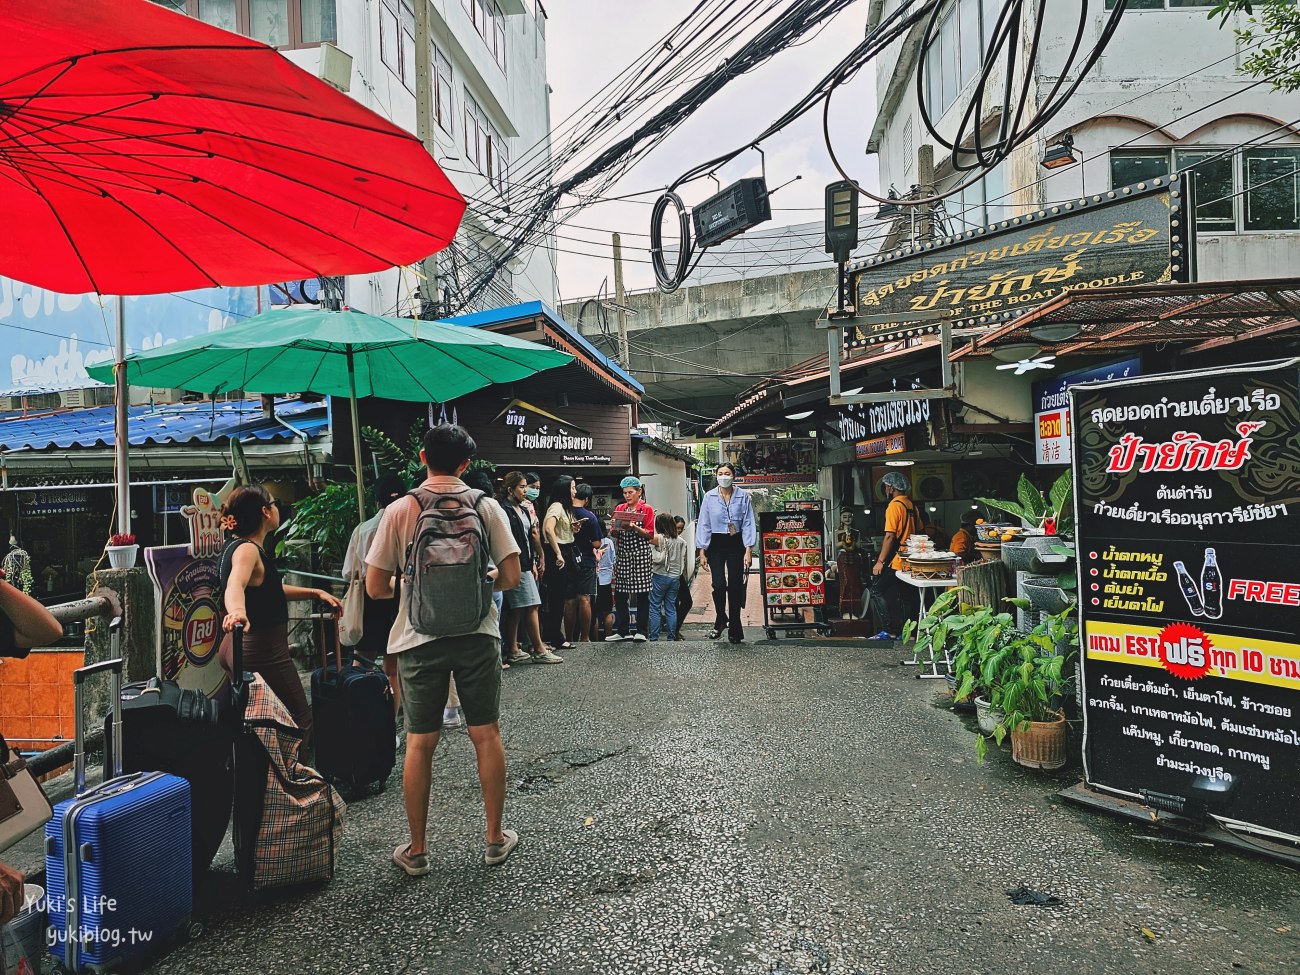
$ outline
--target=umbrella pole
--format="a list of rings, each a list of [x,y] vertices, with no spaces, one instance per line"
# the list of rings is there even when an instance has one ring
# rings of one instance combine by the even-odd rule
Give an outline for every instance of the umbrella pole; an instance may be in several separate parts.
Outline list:
[[[125,358],[125,317],[124,296],[118,296],[116,322],[115,416],[115,472],[117,503],[117,533],[131,534],[131,509],[129,493],[128,417],[129,391]]]
[[[361,439],[359,424],[359,411],[356,390],[354,354],[350,344],[346,352],[348,371],[352,431],[359,520],[364,522],[366,515],[364,496]]]

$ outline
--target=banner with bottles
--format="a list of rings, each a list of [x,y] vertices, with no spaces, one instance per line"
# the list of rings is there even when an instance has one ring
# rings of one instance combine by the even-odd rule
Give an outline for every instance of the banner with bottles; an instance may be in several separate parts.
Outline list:
[[[1206,811],[1217,819],[1255,832],[1300,841],[1300,573],[1300,441],[1300,359],[1283,362],[1158,376],[1071,388],[1081,628],[1085,776],[1089,785],[1168,810]]]

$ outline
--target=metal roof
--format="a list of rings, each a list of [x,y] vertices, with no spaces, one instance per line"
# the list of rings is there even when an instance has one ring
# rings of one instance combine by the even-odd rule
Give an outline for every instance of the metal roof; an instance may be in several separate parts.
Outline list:
[[[269,441],[293,438],[295,433],[280,423],[263,416],[260,400],[130,407],[128,442],[134,446],[173,444],[203,444],[223,441],[233,436],[242,441]],[[107,447],[114,443],[114,406],[58,411],[36,415],[0,414],[0,450]],[[276,401],[275,414],[309,437],[319,436],[328,429],[328,413],[326,403],[294,400]]]
[[[953,352],[952,360],[989,354],[995,346],[1018,343],[1034,343],[1058,356],[1079,352],[1107,352],[1163,343],[1178,343],[1181,352],[1204,351],[1241,341],[1266,337],[1300,328],[1300,278],[1287,279],[1152,285],[1098,289],[1065,293],[1012,322],[981,335],[973,344]],[[1035,339],[1030,333],[1047,326],[1077,325],[1079,334],[1057,342]]]
[[[829,398],[829,360],[827,352],[796,365],[774,377],[762,381],[743,393],[737,406],[707,428],[709,434],[722,434],[750,414],[782,407],[797,396],[807,403],[809,395],[815,398]],[[841,376],[859,378],[860,373],[902,364],[901,360],[909,360],[923,353],[938,351],[939,338],[927,336],[918,340],[915,345],[886,344],[874,347],[868,352],[856,354],[841,362]]]
[[[602,353],[573,326],[566,322],[555,309],[540,301],[522,303],[482,312],[452,317],[444,320],[456,324],[471,327],[487,327],[534,317],[546,317],[552,325],[599,365],[624,381],[643,394],[645,389],[632,375]]]

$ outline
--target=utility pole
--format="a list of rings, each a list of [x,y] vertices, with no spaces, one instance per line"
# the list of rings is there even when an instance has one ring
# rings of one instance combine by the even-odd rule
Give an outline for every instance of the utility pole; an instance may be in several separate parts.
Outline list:
[[[626,369],[631,370],[623,276],[623,267],[621,253],[621,237],[619,233],[613,233],[612,240],[614,267],[615,291],[615,302],[618,324],[620,356],[622,364]]]
[[[434,124],[434,103],[432,49],[429,19],[429,0],[414,0],[415,12],[415,46],[417,121],[417,136],[431,157],[435,157]],[[431,320],[439,318],[437,287],[437,277],[438,271],[436,254],[431,254],[421,262],[424,279],[420,285],[421,305],[418,316],[422,319]]]
[[[927,199],[935,194],[934,147],[929,144],[923,144],[918,147],[918,180],[920,188],[920,198]],[[935,237],[934,228],[933,204],[925,204],[914,209],[919,210],[918,216],[919,232],[913,243],[933,241]]]
[[[119,295],[117,300],[116,331],[115,410],[115,467],[117,499],[117,533],[131,534],[131,508],[129,492],[129,468],[128,419],[129,397],[125,358],[125,298]]]

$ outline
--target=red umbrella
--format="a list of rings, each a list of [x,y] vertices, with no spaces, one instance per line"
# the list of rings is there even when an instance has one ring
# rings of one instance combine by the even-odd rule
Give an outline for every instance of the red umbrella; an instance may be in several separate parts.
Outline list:
[[[261,44],[140,0],[0,0],[0,207],[7,227],[0,240],[0,274],[64,293],[147,294],[218,285],[250,285],[318,276],[370,272],[423,259],[449,243],[466,203],[417,139]]]

